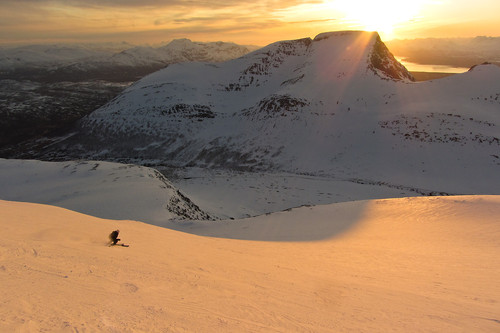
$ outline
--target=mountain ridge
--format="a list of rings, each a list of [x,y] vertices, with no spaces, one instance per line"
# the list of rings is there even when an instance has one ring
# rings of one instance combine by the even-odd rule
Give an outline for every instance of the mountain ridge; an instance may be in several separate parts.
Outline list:
[[[228,42],[194,42],[188,39],[180,39],[161,46],[134,46],[129,44],[103,45],[69,44],[31,45],[9,48],[0,48],[0,77],[4,79],[13,79],[18,80],[26,78],[52,82],[57,81],[63,76],[66,80],[77,81],[93,79],[105,79],[110,80],[114,77],[120,81],[135,81],[136,79],[175,62],[198,61],[220,62],[244,55],[256,48],[251,46],[243,46]],[[113,76],[113,71],[117,72],[122,71]]]

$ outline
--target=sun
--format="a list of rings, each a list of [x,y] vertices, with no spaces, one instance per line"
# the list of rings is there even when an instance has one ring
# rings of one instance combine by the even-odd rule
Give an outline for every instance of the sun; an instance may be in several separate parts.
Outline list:
[[[376,1],[370,0],[335,0],[330,3],[337,10],[341,12],[344,16],[343,20],[345,24],[364,30],[371,31],[377,31],[385,36],[392,37],[395,28],[408,22],[415,18],[419,13],[423,1],[415,0],[410,1],[392,0],[380,0]]]

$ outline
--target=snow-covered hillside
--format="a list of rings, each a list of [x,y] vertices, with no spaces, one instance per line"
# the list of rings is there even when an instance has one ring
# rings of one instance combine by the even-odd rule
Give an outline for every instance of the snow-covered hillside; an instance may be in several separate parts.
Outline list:
[[[348,332],[497,332],[499,327],[500,280],[500,223],[500,196],[480,196],[476,197],[416,198],[354,202],[318,207],[307,207],[287,212],[238,221],[186,225],[183,230],[199,234],[194,235],[131,221],[104,220],[49,206],[0,201],[0,332]],[[120,236],[130,247],[106,247],[108,233],[120,228]],[[200,237],[204,234],[220,238]]]
[[[454,194],[497,193],[500,180],[500,68],[492,65],[477,66],[469,72],[439,80],[414,83],[409,73],[394,58],[376,33],[348,31],[319,34],[314,38],[277,42],[238,59],[219,64],[203,63],[187,63],[174,65],[145,77],[112,101],[84,119],[73,136],[46,149],[40,156],[55,159],[79,157],[185,167],[190,166],[253,170],[282,171],[298,174],[322,175],[363,184],[372,184],[397,188],[417,188],[426,192]]]
[[[145,167],[97,161],[48,162],[0,159],[0,199],[47,204],[58,206],[99,217],[113,219],[127,219],[138,220],[156,225],[163,225],[170,219],[209,219],[209,215],[202,211],[192,202],[182,194],[163,176],[156,170]]]

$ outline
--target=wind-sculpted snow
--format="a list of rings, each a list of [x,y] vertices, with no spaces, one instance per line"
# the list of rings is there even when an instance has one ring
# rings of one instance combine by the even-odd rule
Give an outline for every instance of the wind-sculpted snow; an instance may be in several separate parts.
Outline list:
[[[275,43],[240,58],[223,63],[188,63],[171,65],[138,81],[112,101],[82,120],[72,136],[50,145],[36,157],[55,159],[84,158],[180,167],[204,167],[285,172],[315,175],[327,175],[344,179],[368,179],[377,184],[390,184],[396,188],[410,188],[425,189],[424,193],[499,193],[495,181],[500,181],[498,144],[500,120],[499,108],[500,84],[500,68],[493,65],[481,65],[466,73],[428,82],[414,82],[406,69],[397,62],[376,33],[353,31],[322,33],[316,37]]]

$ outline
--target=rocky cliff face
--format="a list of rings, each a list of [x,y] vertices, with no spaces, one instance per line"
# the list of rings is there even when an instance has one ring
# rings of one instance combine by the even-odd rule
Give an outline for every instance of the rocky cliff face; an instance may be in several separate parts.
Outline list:
[[[397,61],[389,50],[386,46],[381,40],[379,36],[377,36],[376,41],[373,46],[373,48],[370,56],[370,60],[369,67],[378,75],[384,78],[396,80],[406,80],[415,81],[414,77],[413,77],[403,65]]]

